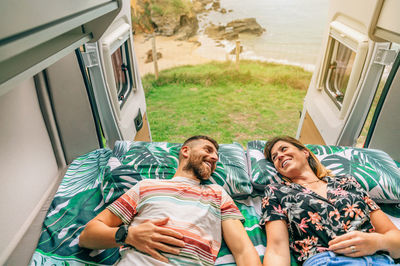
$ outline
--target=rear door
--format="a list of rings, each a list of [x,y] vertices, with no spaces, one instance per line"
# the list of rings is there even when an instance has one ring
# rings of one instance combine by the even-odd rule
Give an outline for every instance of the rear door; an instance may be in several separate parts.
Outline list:
[[[367,1],[340,1],[331,1],[326,32],[319,61],[317,65],[305,99],[302,115],[297,134],[298,138],[304,143],[336,145],[354,145],[359,135],[369,111],[386,65],[392,64],[396,52],[389,50],[391,38],[385,39],[374,35],[377,21],[382,11],[382,6],[386,1],[371,0]],[[392,23],[399,23],[394,19]]]

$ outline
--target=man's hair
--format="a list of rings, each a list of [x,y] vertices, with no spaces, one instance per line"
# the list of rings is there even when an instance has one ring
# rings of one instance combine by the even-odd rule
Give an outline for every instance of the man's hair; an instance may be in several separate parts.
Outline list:
[[[197,135],[189,138],[182,144],[182,148],[184,146],[191,146],[190,143],[194,141],[201,140],[206,140],[212,143],[215,147],[218,152],[219,146],[217,142],[217,141],[210,137],[203,135]],[[182,158],[182,154],[180,150],[179,155],[179,160],[180,162]]]
[[[318,178],[321,178],[331,174],[331,171],[325,168],[317,158],[314,153],[311,152],[306,146],[296,139],[292,137],[288,136],[278,136],[267,142],[265,147],[264,150],[264,154],[267,160],[273,163],[271,155],[271,150],[276,143],[280,141],[286,142],[293,145],[299,149],[300,150],[304,150],[308,151],[310,155],[308,158],[308,162],[310,167],[314,173]]]

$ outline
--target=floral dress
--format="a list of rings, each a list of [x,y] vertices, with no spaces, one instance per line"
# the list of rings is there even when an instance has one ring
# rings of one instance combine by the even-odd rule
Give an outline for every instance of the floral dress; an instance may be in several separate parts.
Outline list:
[[[310,190],[298,184],[286,182],[270,184],[265,188],[265,196],[262,201],[262,214],[260,225],[264,226],[266,222],[277,220],[285,220],[288,226],[290,249],[297,261],[301,263],[310,257],[316,254],[327,250],[329,246],[328,242],[337,236],[356,230],[364,232],[373,232],[374,228],[370,221],[370,212],[379,209],[379,206],[370,198],[366,192],[354,178],[350,176],[343,177],[324,177],[323,180],[327,182],[327,199]]]

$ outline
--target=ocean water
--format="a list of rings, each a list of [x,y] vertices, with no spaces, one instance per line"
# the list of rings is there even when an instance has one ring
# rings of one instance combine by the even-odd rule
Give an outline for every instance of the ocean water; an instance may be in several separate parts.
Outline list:
[[[318,56],[320,53],[323,36],[327,27],[328,4],[328,0],[220,0],[221,8],[232,11],[225,14],[218,12],[211,11],[205,16],[200,16],[200,36],[199,40],[204,44],[211,42],[206,36],[202,35],[204,28],[211,22],[216,25],[220,24],[223,25],[233,20],[254,17],[257,21],[266,31],[260,36],[240,35],[240,41],[244,48],[244,52],[240,58],[255,59],[303,66],[307,70],[313,70]],[[235,42],[222,41],[225,51],[229,51],[234,48]]]

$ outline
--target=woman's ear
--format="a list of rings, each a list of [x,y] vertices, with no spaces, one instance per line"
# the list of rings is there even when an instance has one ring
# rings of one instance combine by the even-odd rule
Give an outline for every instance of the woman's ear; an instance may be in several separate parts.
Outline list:
[[[307,160],[309,158],[310,154],[311,153],[307,150],[305,149],[301,150],[305,153]]]

